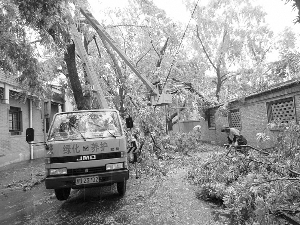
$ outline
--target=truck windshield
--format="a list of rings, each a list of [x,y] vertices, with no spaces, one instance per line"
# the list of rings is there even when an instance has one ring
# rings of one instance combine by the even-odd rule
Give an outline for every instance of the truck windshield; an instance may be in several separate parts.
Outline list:
[[[112,111],[104,111],[82,112],[77,112],[57,114],[54,118],[52,126],[49,132],[48,141],[70,140],[74,140],[83,139],[83,140],[96,138],[113,137],[121,136],[121,132],[122,132],[119,118],[117,113]]]

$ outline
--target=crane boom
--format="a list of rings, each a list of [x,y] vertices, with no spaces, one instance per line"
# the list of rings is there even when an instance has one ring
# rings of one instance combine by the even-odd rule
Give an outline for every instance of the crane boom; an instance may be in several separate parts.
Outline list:
[[[82,43],[80,34],[77,30],[75,25],[71,23],[71,27],[70,27],[73,38],[74,43],[83,63],[84,70],[85,70],[88,77],[90,83],[93,84],[97,93],[97,98],[99,105],[100,103],[100,108],[108,108],[108,104],[105,98],[104,94],[100,85],[94,69],[89,60],[86,52]]]
[[[105,41],[107,41],[110,45],[118,54],[125,62],[131,69],[141,80],[152,93],[156,95],[159,95],[158,91],[153,84],[140,73],[136,68],[133,63],[120,48],[117,47],[117,44],[110,36],[105,30],[93,16],[88,10],[83,10],[85,9],[80,8],[81,13],[83,14],[92,26],[95,29],[99,36],[103,37]]]

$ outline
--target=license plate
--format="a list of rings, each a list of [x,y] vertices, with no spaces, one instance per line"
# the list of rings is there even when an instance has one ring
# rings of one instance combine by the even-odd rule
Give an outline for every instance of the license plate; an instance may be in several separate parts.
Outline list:
[[[97,176],[91,176],[93,177],[88,177],[76,178],[76,185],[90,184],[93,183],[99,183],[99,177]]]

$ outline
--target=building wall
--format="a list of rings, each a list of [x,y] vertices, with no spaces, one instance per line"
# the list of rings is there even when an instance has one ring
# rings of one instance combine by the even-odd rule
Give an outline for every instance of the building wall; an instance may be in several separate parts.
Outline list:
[[[35,137],[35,142],[39,143],[38,144],[33,146],[33,158],[39,158],[44,157],[44,144],[43,146],[44,138],[44,126],[43,109],[38,107],[38,105],[34,102],[32,105],[32,118],[33,116],[32,125],[33,129],[34,127]],[[27,123],[27,129],[29,126],[29,117]]]
[[[294,97],[296,113],[297,122],[300,122],[300,86],[295,87],[278,91],[267,93],[254,98],[249,99],[245,101],[239,102],[235,102],[231,104],[230,109],[239,109],[241,117],[241,134],[248,140],[248,144],[252,146],[257,147],[264,149],[273,147],[277,140],[278,134],[279,134],[278,130],[271,130],[271,131],[267,129],[268,122],[267,107],[267,103],[272,101],[286,98],[290,97]],[[223,117],[217,114],[216,115],[216,129],[208,129],[208,121],[201,121],[202,131],[202,140],[205,141],[215,143],[221,145],[227,142],[226,135],[220,131],[223,126],[228,126],[229,121],[227,117]],[[257,139],[257,133],[267,133],[265,134],[271,138],[265,142],[259,142]]]
[[[25,103],[21,102],[18,100],[11,98],[9,100],[9,104],[0,103],[0,167],[10,163],[22,161],[30,159],[30,155],[31,151],[30,145],[26,141],[26,129],[29,128],[30,114],[30,101],[28,98]],[[45,156],[44,147],[45,149],[44,140],[45,140],[44,129],[45,124],[44,121],[43,108],[39,108],[39,104],[36,102],[32,102],[32,126],[34,129],[35,138],[34,141],[36,144],[32,145],[33,154],[33,158],[40,158]],[[21,134],[17,135],[12,135],[9,131],[9,110],[11,106],[21,108],[22,114],[22,129]],[[51,113],[50,117],[53,118],[53,115],[58,112],[58,104],[54,104],[51,108]]]
[[[295,95],[294,101],[295,99],[296,112],[297,122],[300,122],[300,94],[296,94],[298,95]]]
[[[8,131],[8,105],[4,104],[0,104],[0,159],[1,159],[11,152],[9,152],[10,146],[10,142],[9,140],[10,134]]]
[[[201,123],[201,140],[205,142],[214,143],[216,143],[216,135],[217,133],[215,128],[208,128],[208,121],[206,120],[202,120]]]
[[[213,128],[208,128],[208,120],[201,120],[201,140],[205,142],[208,142],[213,144],[222,145],[226,143],[227,143],[227,137],[221,130],[223,126],[228,126],[228,118],[223,116],[222,116],[217,112],[215,116],[215,125],[217,125]]]
[[[297,122],[299,122],[300,116],[300,94],[292,91],[296,89],[287,89],[289,90],[284,90],[273,93],[267,94],[260,98],[254,99],[240,107],[241,114],[242,128],[242,134],[248,139],[248,144],[261,148],[272,148],[277,141],[278,134],[278,130],[271,130],[267,129],[268,122],[267,107],[267,103],[275,100],[284,99],[290,97],[294,97],[295,102],[296,118]],[[267,133],[265,134],[271,138],[267,141],[261,142],[257,140],[257,133]]]
[[[257,133],[260,133],[265,132],[265,128],[266,128],[268,123],[267,114],[267,108],[266,103],[264,100],[263,102],[259,102],[245,105],[240,108],[241,119],[242,127],[241,133],[247,140],[249,145],[254,146],[258,146],[257,137]]]
[[[29,145],[26,141],[26,129],[29,125],[28,126],[27,121],[29,121],[29,104],[28,99],[25,104],[24,104],[18,100],[16,100],[10,97],[9,101],[10,105],[7,105],[7,110],[6,117],[7,125],[5,131],[8,134],[10,142],[10,146],[9,153],[18,154],[21,159],[29,159],[30,157]],[[22,123],[21,128],[22,126],[22,131],[20,135],[11,135],[9,131],[8,120],[8,113],[10,106],[17,107],[21,108],[22,114]]]
[[[30,147],[26,140],[26,130],[29,126],[29,113],[30,115],[29,106],[29,99],[24,103],[12,98],[9,99],[9,104],[0,104],[0,118],[1,116],[0,125],[0,166],[13,162],[16,162],[30,159]],[[12,135],[9,131],[9,110],[11,106],[21,108],[22,114],[22,130],[21,134],[17,135]],[[43,124],[41,111],[33,105],[32,116],[33,118],[32,125],[35,130],[35,142],[41,142],[44,140],[43,129]],[[39,144],[39,145],[33,147],[34,158],[42,157],[44,152],[44,145]]]
[[[29,126],[30,108],[30,101],[28,98],[24,104],[21,100],[16,99],[9,94],[10,90],[16,93],[22,92],[22,90],[18,89],[19,83],[15,81],[17,77],[12,75],[6,76],[0,67],[0,139],[0,167],[10,163],[26,160],[30,159],[30,155],[31,149],[29,145],[26,141],[26,130]],[[34,128],[36,145],[33,145],[33,158],[39,158],[44,156],[45,152],[43,143],[45,139],[44,130],[45,126],[44,117],[44,107],[41,103],[33,101],[32,104],[32,127]],[[9,131],[9,110],[11,106],[21,108],[22,114],[22,132],[17,135],[12,135]],[[58,110],[58,104],[62,105],[64,109],[70,111],[71,109],[71,104],[67,102],[68,107],[64,106],[65,100],[68,101],[59,90],[54,90],[56,99],[52,100],[55,104],[51,108],[50,119]]]
[[[193,129],[196,125],[200,125],[200,121],[198,120],[189,120],[185,121],[181,121],[173,125],[173,132],[182,132],[187,133],[193,130]]]

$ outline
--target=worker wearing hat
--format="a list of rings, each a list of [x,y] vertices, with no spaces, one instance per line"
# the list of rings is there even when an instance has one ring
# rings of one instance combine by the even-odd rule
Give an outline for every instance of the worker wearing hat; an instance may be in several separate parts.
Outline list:
[[[238,145],[246,145],[247,143],[247,141],[245,137],[241,135],[240,131],[238,129],[234,128],[227,127],[223,127],[221,130],[221,132],[225,132],[227,135],[228,142],[229,144],[237,146]]]

